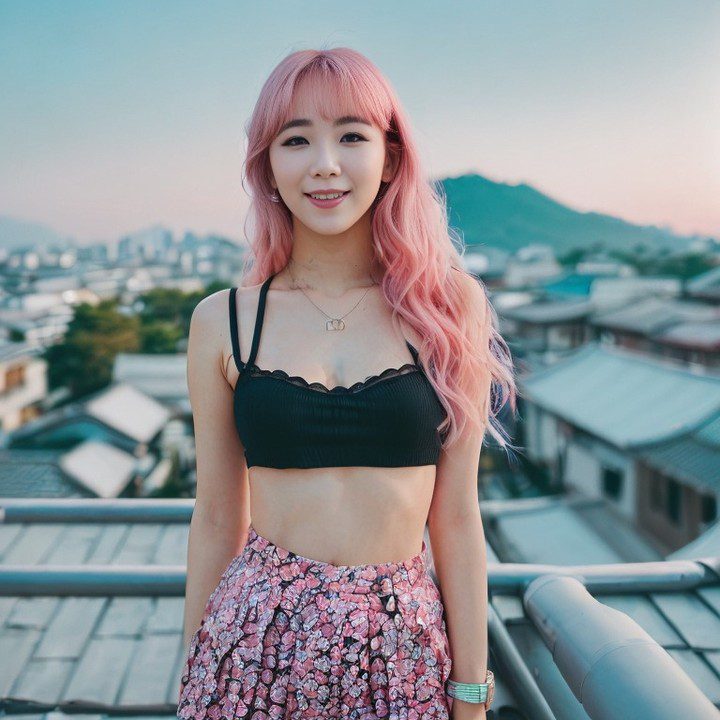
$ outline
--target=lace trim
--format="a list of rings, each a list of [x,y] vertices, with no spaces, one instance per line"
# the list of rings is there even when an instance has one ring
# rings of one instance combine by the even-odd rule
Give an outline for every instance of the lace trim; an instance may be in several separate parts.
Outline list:
[[[319,392],[334,394],[347,394],[359,392],[381,380],[423,370],[420,366],[414,363],[408,362],[397,368],[388,368],[376,375],[369,376],[363,381],[358,381],[347,387],[340,385],[329,388],[321,382],[309,382],[301,376],[293,376],[281,369],[269,370],[263,369],[254,364],[242,363],[242,370],[241,377],[247,373],[254,377],[259,376],[268,376],[277,378],[295,385]]]

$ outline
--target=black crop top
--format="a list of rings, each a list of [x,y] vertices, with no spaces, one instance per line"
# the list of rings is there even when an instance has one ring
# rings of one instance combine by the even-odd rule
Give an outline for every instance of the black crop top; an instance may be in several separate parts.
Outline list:
[[[370,466],[389,467],[437,464],[442,437],[436,427],[445,419],[445,411],[418,360],[418,351],[406,340],[414,362],[391,368],[352,385],[329,388],[318,382],[308,382],[300,376],[292,376],[280,369],[272,370],[261,369],[254,363],[258,350],[267,292],[274,273],[261,286],[250,354],[246,363],[241,362],[238,337],[236,295],[237,288],[231,288],[229,295],[230,326],[233,354],[239,374],[234,393],[234,416],[239,436],[244,446],[248,468],[256,465],[274,468],[305,468],[351,466]]]

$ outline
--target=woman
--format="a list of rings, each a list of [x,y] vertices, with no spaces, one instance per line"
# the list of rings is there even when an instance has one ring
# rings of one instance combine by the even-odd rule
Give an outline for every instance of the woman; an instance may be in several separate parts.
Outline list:
[[[406,120],[393,90],[374,65],[352,49],[294,52],[280,63],[265,82],[249,125],[246,173],[253,194],[250,269],[245,268],[245,285],[208,296],[194,309],[189,336],[188,379],[196,434],[197,496],[190,531],[185,621],[187,655],[177,711],[180,718],[451,718],[484,718],[492,677],[487,668],[485,551],[476,487],[479,453],[486,426],[505,445],[498,428],[492,428],[491,385],[505,390],[515,408],[515,389],[509,352],[496,330],[497,320],[479,282],[464,272],[449,233],[443,199],[424,179]],[[441,594],[428,571],[424,529],[427,522]]]

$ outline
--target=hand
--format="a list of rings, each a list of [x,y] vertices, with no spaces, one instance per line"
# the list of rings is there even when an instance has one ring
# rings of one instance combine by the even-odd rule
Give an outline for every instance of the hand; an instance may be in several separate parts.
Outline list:
[[[451,713],[451,720],[487,720],[487,712],[485,704],[470,703],[453,698],[453,703]]]

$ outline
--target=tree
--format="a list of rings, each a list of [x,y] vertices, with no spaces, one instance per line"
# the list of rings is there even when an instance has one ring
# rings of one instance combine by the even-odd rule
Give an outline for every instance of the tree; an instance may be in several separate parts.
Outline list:
[[[121,352],[137,352],[140,345],[139,320],[135,317],[129,317],[118,313],[115,300],[105,300],[94,306],[87,303],[78,304],[63,341],[47,348],[43,356],[48,363],[48,376],[51,389],[67,385],[73,398],[80,397],[103,388],[111,382],[113,365],[117,354]]]

